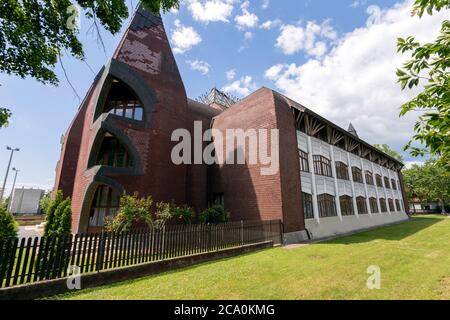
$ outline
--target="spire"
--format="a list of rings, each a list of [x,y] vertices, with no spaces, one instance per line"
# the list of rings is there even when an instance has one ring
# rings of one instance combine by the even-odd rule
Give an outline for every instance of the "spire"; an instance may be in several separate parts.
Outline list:
[[[350,123],[348,128],[347,131],[354,136],[358,138],[359,138],[357,133],[355,129],[352,124],[353,123]]]
[[[228,95],[223,92],[219,90],[218,90],[215,85],[208,93],[201,96],[200,96],[198,100],[203,103],[209,105],[216,105],[220,106],[223,110],[230,107],[238,101],[239,100],[235,97]]]

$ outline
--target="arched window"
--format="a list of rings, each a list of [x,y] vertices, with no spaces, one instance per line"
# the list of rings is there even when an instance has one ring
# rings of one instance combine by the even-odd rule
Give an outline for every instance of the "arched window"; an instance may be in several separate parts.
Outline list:
[[[382,179],[381,175],[377,174],[375,175],[377,187],[383,187]]]
[[[329,194],[322,194],[317,196],[318,200],[319,216],[322,217],[330,217],[337,216],[336,206],[335,203],[334,196],[333,196]]]
[[[106,185],[99,185],[96,190],[91,207],[90,213],[89,226],[92,227],[103,227],[105,223],[105,218],[111,218],[117,213],[119,206],[119,202],[120,194],[116,191],[110,187]]]
[[[102,165],[116,167],[128,168],[133,166],[132,160],[126,149],[120,141],[112,135],[108,133],[106,133],[103,138],[98,155],[96,161],[95,165]]]
[[[121,82],[117,80],[113,80],[111,86],[103,111],[105,113],[110,113],[127,118],[141,121],[143,118],[143,108],[141,103],[132,91],[125,85]]]
[[[362,196],[358,196],[356,199],[357,206],[358,212],[358,214],[366,214],[368,213],[367,209],[366,198]]]
[[[377,199],[374,197],[370,197],[369,200],[370,207],[371,213],[377,213],[379,212],[378,207]]]
[[[318,175],[329,176],[327,177],[332,177],[331,162],[329,159],[320,155],[313,155],[314,173]]]
[[[390,212],[394,212],[395,211],[393,199],[389,198],[388,200],[389,210]]]
[[[348,166],[344,163],[340,161],[337,161],[335,164],[336,170],[336,174],[338,179],[349,180]]]
[[[395,199],[396,208],[399,213],[401,211],[400,202],[398,199]]]
[[[397,190],[397,188],[396,183],[394,179],[391,179],[391,181],[392,189]]]
[[[380,198],[380,206],[381,212],[387,212],[387,208],[386,201],[384,198]]]
[[[385,188],[390,188],[390,184],[389,179],[388,177],[384,177],[384,182]]]
[[[368,185],[374,185],[374,182],[372,173],[370,171],[366,170],[365,172],[365,176],[366,182]]]
[[[302,192],[303,202],[304,213],[304,217],[305,219],[309,219],[314,218],[313,207],[312,199],[312,195]]]
[[[354,166],[353,168],[352,166],[352,174],[353,180],[354,182],[363,183],[362,172],[359,168]]]
[[[351,197],[347,195],[344,195],[339,197],[340,205],[341,209],[341,213],[343,216],[354,215],[352,197]]]

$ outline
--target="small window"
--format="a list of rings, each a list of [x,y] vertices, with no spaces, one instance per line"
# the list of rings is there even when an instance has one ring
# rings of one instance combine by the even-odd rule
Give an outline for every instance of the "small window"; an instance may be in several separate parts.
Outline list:
[[[303,201],[304,217],[306,219],[310,219],[314,218],[313,208],[312,195],[302,192]]]
[[[397,190],[397,188],[396,183],[394,179],[391,179],[391,181],[392,189]]]
[[[400,202],[398,199],[395,199],[396,208],[399,213],[401,211]]]
[[[388,177],[384,177],[384,182],[385,188],[390,188],[390,184],[389,179]]]
[[[334,196],[333,196],[329,194],[322,194],[318,196],[319,217],[330,217],[337,216],[337,214]]]
[[[314,173],[318,175],[329,176],[327,177],[332,177],[331,165],[331,161],[328,159],[320,155],[313,155]]]
[[[388,200],[389,210],[390,212],[394,212],[395,211],[393,199],[389,198]]]
[[[386,200],[384,198],[380,198],[380,202],[381,212],[387,212],[387,207]]]
[[[341,209],[341,213],[343,216],[354,215],[352,197],[351,197],[347,195],[344,195],[339,197],[340,205]]]
[[[367,170],[365,171],[365,175],[366,183],[369,185],[374,185],[374,181],[373,177],[372,172],[371,172]]]
[[[358,196],[356,199],[357,206],[358,212],[358,214],[366,214],[368,213],[367,209],[366,198],[361,196]]]
[[[335,164],[336,170],[336,174],[338,179],[349,180],[349,176],[348,167],[345,163],[338,161]]]
[[[299,150],[300,166],[300,171],[306,172],[310,172],[309,171],[308,154],[301,150]]]
[[[213,196],[213,204],[215,205],[219,205],[224,206],[224,193],[214,193]]]
[[[369,202],[371,213],[377,213],[379,212],[378,207],[377,199],[374,197],[370,197],[369,200]]]
[[[352,174],[353,180],[354,182],[363,183],[362,172],[358,167],[352,167]]]
[[[383,187],[382,179],[381,175],[377,174],[375,175],[377,187]]]

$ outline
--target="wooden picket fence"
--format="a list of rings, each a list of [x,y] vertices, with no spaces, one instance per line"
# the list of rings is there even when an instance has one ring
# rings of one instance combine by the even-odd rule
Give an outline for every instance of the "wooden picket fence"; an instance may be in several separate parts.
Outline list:
[[[273,241],[274,245],[282,243],[282,225],[280,220],[267,221],[245,221],[215,224],[189,225],[171,225],[158,230],[145,229],[128,232],[113,233],[101,232],[103,233],[69,235],[61,237],[11,239],[4,241],[0,241],[0,288],[64,277],[75,271],[75,267],[79,273],[87,273],[150,262],[219,250],[267,241]]]

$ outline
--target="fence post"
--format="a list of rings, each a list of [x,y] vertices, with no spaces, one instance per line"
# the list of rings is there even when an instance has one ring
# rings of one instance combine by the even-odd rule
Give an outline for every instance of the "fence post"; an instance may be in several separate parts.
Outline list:
[[[98,246],[98,251],[96,265],[97,272],[98,272],[103,269],[103,264],[105,249],[105,243],[106,245],[105,236],[105,232],[101,232],[101,233]]]
[[[283,224],[281,220],[279,220],[280,237],[280,245],[283,245]]]
[[[241,245],[245,244],[244,243],[244,233],[243,224],[243,220],[239,221],[242,223],[240,223],[241,235]]]
[[[166,258],[165,257],[165,226],[163,226],[162,233],[162,244],[161,251],[162,259]]]

